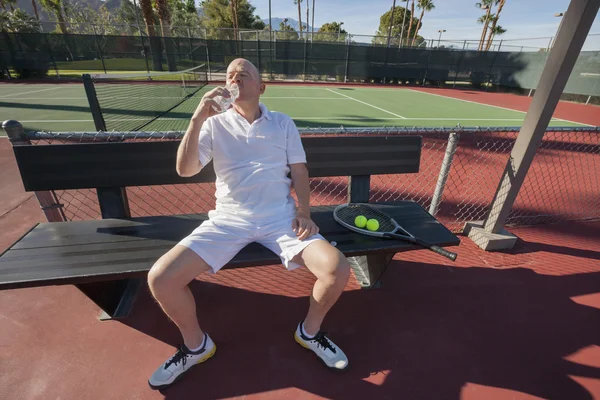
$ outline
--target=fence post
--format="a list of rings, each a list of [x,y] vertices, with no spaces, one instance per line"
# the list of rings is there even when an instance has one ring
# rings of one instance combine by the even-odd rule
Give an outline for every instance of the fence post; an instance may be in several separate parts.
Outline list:
[[[345,74],[344,77],[344,83],[346,83],[349,69],[349,63],[350,49],[351,41],[351,37],[350,35],[347,43],[346,56]]]
[[[434,217],[437,213],[439,208],[439,204],[441,203],[446,182],[451,168],[453,157],[456,151],[459,136],[456,132],[451,132],[448,138],[448,143],[438,178],[431,204],[428,212]]]
[[[98,56],[100,57],[102,64],[105,75],[107,72],[104,59],[100,45],[99,41],[98,36],[95,25],[91,25],[93,26],[94,34],[97,50]]]
[[[206,55],[208,72],[208,80],[209,82],[212,81],[211,71],[210,60],[210,55],[209,51],[208,40],[205,40]]]
[[[53,191],[34,191],[39,204],[46,217],[49,222],[55,222],[66,221],[67,219],[62,209],[63,205],[58,203],[57,199]],[[2,126],[8,137],[13,147],[20,146],[26,146],[31,145],[31,141],[25,133],[22,124],[14,120],[8,120],[3,122]]]
[[[306,72],[307,54],[307,40],[305,37],[304,44],[304,51],[303,72],[303,76],[302,80],[305,81],[306,79]]]
[[[259,33],[257,30],[256,35],[257,54],[258,60],[258,70],[261,71],[261,55],[260,42]]]
[[[150,71],[147,54],[146,48],[144,40],[143,34],[141,31],[138,24],[138,26],[142,47],[142,52],[144,56],[145,63],[148,74]]]

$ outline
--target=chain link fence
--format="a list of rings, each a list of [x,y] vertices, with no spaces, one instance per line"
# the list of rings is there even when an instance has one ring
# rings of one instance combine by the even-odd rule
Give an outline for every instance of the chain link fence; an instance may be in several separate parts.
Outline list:
[[[370,202],[409,200],[417,202],[454,232],[461,232],[465,222],[481,220],[485,218],[518,133],[519,128],[347,128],[301,128],[301,135],[420,135],[423,139],[420,172],[415,174],[376,175],[371,177]],[[511,226],[600,219],[600,128],[570,128],[548,128],[506,224]],[[215,207],[215,183],[133,187],[126,188],[132,217],[163,215],[205,213]],[[28,137],[32,145],[48,145],[81,142],[179,140],[185,132],[170,132],[88,132],[70,133],[28,132]],[[49,207],[60,208],[63,220],[101,219],[96,192],[92,189],[84,190],[59,190],[51,193],[56,202]],[[347,201],[348,176],[310,179],[311,205],[325,205],[340,204]]]

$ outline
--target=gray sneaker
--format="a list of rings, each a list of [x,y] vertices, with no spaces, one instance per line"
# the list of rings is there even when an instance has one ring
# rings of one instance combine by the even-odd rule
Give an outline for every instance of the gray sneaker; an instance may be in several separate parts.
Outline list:
[[[205,332],[205,337],[202,348],[195,352],[190,351],[185,345],[181,345],[175,355],[168,360],[155,371],[148,382],[149,386],[155,390],[161,389],[171,385],[193,366],[204,362],[211,358],[216,353],[216,346],[209,336]]]
[[[323,362],[326,366],[332,369],[341,371],[346,369],[348,366],[348,360],[344,352],[327,337],[325,332],[320,331],[312,338],[307,337],[303,331],[302,326],[302,322],[298,326],[294,335],[295,341],[305,348],[313,351]]]

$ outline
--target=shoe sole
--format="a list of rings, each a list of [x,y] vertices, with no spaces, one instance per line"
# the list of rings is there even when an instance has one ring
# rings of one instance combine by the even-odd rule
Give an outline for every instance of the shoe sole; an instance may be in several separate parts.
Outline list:
[[[330,366],[309,347],[299,338],[296,332],[295,331],[294,336],[295,341],[299,344],[305,349],[316,355],[317,357],[328,369],[340,372],[346,371],[348,369],[349,363],[343,368],[342,369]]]
[[[216,352],[217,345],[214,345],[212,350],[194,364],[188,369],[179,375],[171,382],[167,384],[161,385],[153,385],[148,381],[150,388],[154,390],[158,390],[166,388],[174,384],[194,366],[201,364],[213,357]]]

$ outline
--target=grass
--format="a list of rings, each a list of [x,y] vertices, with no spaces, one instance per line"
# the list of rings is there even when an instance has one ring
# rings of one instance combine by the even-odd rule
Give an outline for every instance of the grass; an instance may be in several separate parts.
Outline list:
[[[375,88],[296,86],[267,86],[267,91],[261,100],[270,110],[282,112],[291,116],[298,127],[348,127],[389,126],[452,127],[458,124],[462,126],[520,126],[525,116],[523,112],[463,101],[447,97],[433,95],[404,88]],[[83,85],[73,84],[34,84],[0,85],[0,120],[15,119],[21,121],[26,129],[54,131],[95,131]],[[144,108],[139,100],[129,98],[126,92],[118,104],[104,105],[105,119],[110,129],[123,129],[133,120],[147,118],[151,111]],[[185,130],[189,120],[202,95],[213,87],[207,86],[194,97],[176,108],[162,118],[148,125],[144,130]],[[551,126],[582,126],[575,122],[553,119]],[[153,94],[154,98],[161,94]]]

